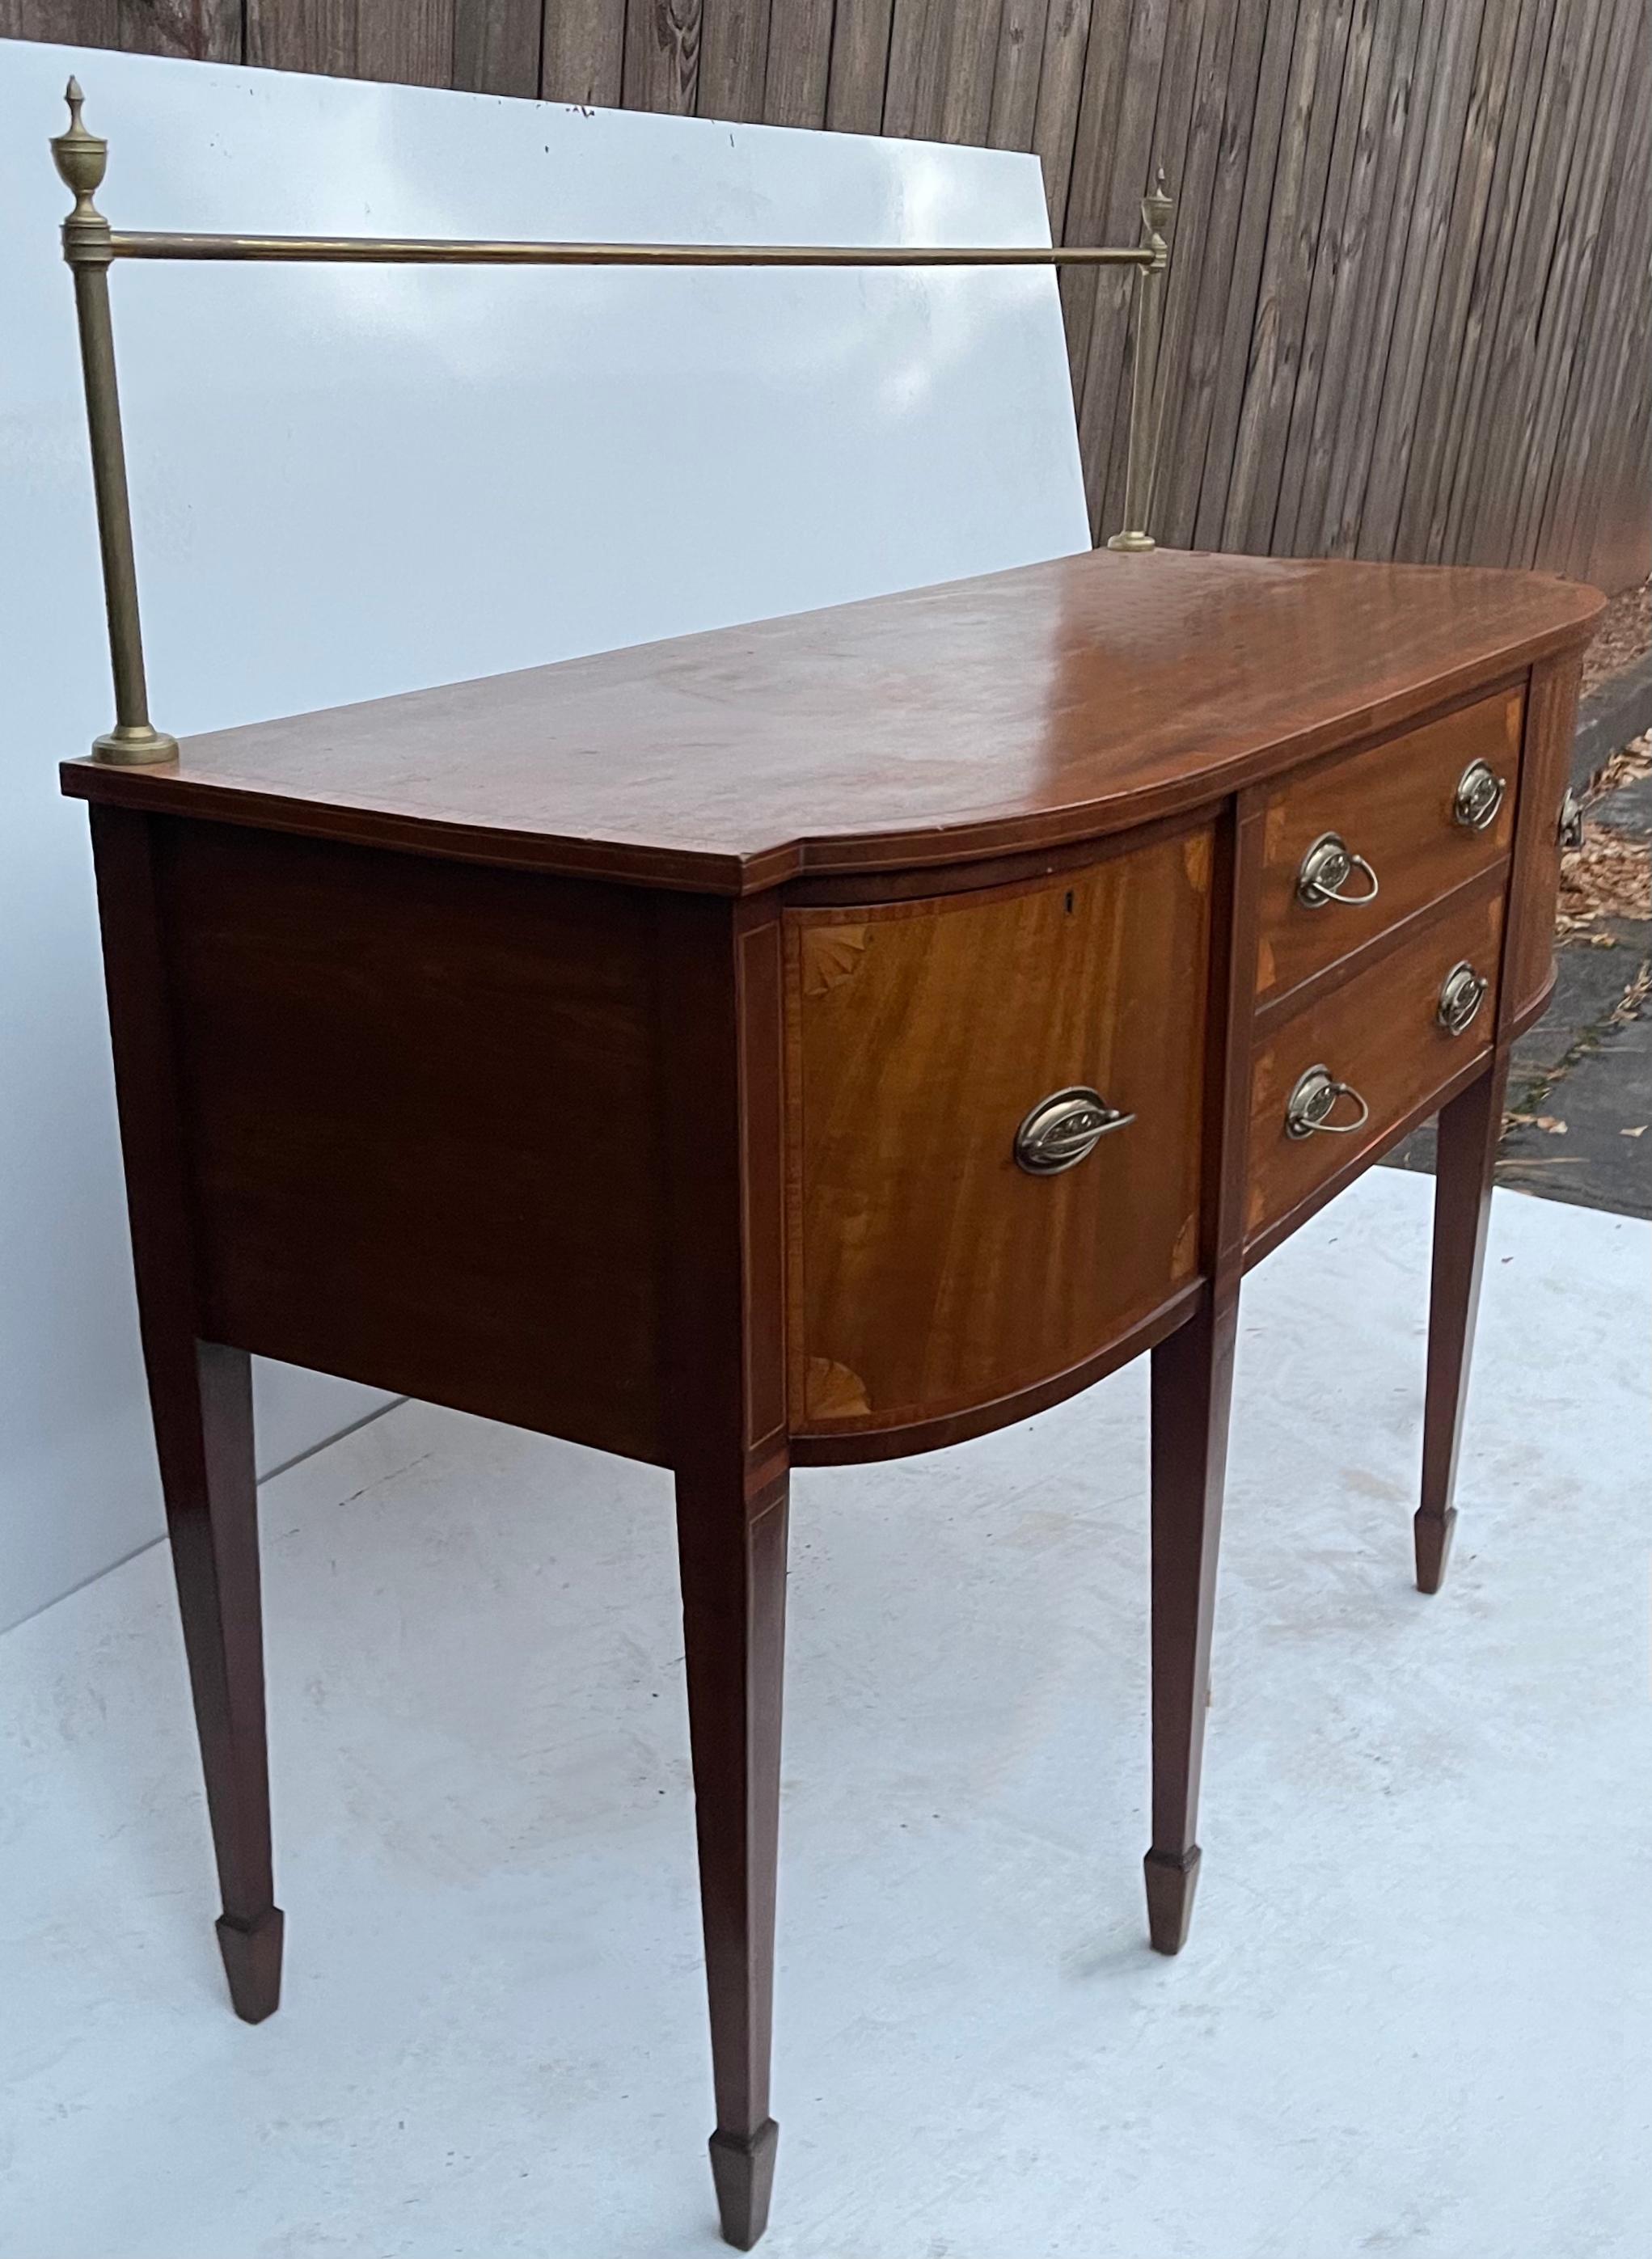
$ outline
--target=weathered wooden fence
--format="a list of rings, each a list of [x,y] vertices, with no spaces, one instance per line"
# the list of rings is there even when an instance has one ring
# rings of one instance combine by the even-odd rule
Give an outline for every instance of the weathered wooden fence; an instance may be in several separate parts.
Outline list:
[[[1652,563],[1652,79],[1648,0],[0,0],[0,32],[500,92],[1037,150],[1057,233],[1069,241],[1135,239],[1138,200],[1154,163],[1163,163],[1178,200],[1164,339],[1168,396],[1155,530],[1178,545],[1545,566],[1623,587]],[[1118,522],[1127,393],[1129,284],[1077,273],[1065,278],[1066,316],[1086,476],[1096,524]]]

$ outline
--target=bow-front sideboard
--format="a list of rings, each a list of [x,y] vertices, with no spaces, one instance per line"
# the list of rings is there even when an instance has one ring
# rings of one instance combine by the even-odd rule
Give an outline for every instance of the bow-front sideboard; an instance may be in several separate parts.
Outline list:
[[[1547,997],[1570,738],[1595,593],[1535,575],[1158,553],[1081,558],[188,741],[169,766],[65,765],[64,788],[89,801],[142,1329],[222,1890],[219,1936],[236,2009],[255,2021],[276,2006],[283,1930],[272,1882],[248,1353],[259,1352],[671,1468],[675,1486],[716,2094],[712,2158],[725,2235],[744,2248],[763,2231],[775,2153],[768,2089],[788,1468],[922,1451],[1010,1423],[1151,1352],[1152,1944],[1183,1945],[1199,1859],[1195,1822],[1236,1311],[1243,1272],[1425,1117],[1441,1118],[1416,1575],[1439,1586],[1509,1047]]]

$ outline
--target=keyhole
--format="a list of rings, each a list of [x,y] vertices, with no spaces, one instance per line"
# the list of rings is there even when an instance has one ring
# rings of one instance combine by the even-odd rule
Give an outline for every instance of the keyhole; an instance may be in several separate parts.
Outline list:
[[[1074,909],[1075,898],[1074,892],[1071,890],[1065,893],[1065,906],[1067,914],[1072,914]]]

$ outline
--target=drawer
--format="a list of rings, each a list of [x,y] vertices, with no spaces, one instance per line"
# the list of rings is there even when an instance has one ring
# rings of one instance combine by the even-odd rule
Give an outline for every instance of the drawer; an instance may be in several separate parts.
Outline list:
[[[1488,1051],[1494,1030],[1504,906],[1501,890],[1489,885],[1347,980],[1266,1024],[1252,1060],[1248,1238],[1281,1219],[1346,1164],[1382,1145],[1403,1122],[1474,1058]],[[1292,1094],[1316,1067],[1356,1094],[1337,1094],[1325,1127],[1298,1136],[1286,1130]],[[1442,1021],[1442,989],[1453,970],[1463,963],[1488,984],[1471,1018],[1456,1033]]]
[[[1280,996],[1507,856],[1512,841],[1524,695],[1512,689],[1457,710],[1423,727],[1280,786],[1265,806],[1256,991],[1260,1001]],[[1335,848],[1321,843],[1340,843],[1357,863],[1321,863],[1323,885],[1313,884],[1310,856],[1334,857]],[[1483,805],[1471,798],[1475,780],[1483,787]]]
[[[794,1431],[837,1434],[907,1424],[990,1403],[1082,1365],[1149,1315],[1195,1275],[1213,837],[1203,830],[1163,839],[1033,885],[861,909],[787,912],[789,1395]],[[1080,1159],[1058,1166],[1092,1132],[1080,1114],[1026,1128],[1042,1101],[1086,1088],[1128,1120],[1103,1130]]]

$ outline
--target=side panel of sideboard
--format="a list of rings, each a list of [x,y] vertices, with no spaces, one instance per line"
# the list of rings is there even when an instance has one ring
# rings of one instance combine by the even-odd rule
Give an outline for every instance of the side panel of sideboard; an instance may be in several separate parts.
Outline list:
[[[1582,652],[1571,652],[1533,668],[1528,697],[1511,887],[1499,1030],[1525,1022],[1539,1008],[1552,977],[1555,916],[1562,852],[1558,836],[1563,802],[1568,786],[1582,667]]]
[[[625,889],[232,827],[153,818],[159,900],[194,1210],[201,1329],[209,1338],[648,1460],[666,1457],[659,1375],[664,1222],[654,920],[650,895]]]

